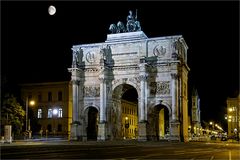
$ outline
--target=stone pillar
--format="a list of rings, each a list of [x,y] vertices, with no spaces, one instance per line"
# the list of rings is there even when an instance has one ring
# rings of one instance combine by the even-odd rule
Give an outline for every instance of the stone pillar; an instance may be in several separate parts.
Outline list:
[[[106,134],[106,108],[107,96],[106,89],[107,91],[106,86],[106,78],[105,80],[104,75],[102,75],[99,77],[100,83],[100,118],[98,126],[98,137],[97,139],[101,141],[101,140],[105,140],[107,139]]]
[[[171,74],[172,78],[171,88],[172,92],[171,91],[172,101],[172,121],[175,121],[179,120],[177,115],[178,105],[177,107],[178,102],[177,91],[178,91],[177,84],[177,74]]]
[[[172,118],[170,124],[171,128],[170,129],[170,136],[171,140],[172,140],[176,141],[175,140],[179,141],[180,139],[180,125],[178,111],[178,75],[176,73],[172,73],[171,75],[172,79],[171,87],[172,103]]]
[[[72,85],[73,103],[72,116],[71,133],[71,140],[78,140],[80,135],[80,129],[79,112],[78,99],[79,97],[78,96],[79,92],[78,94],[79,81],[77,80],[72,80]]]
[[[146,102],[145,104],[146,100],[145,102],[146,98],[146,89],[147,91],[146,87],[146,83],[147,75],[140,75],[140,91],[141,89],[140,96],[140,121],[145,121],[146,119],[145,112]]]
[[[146,118],[147,112],[146,114],[147,110],[147,82],[146,63],[141,63],[140,66],[140,73],[139,77],[140,81],[140,96],[139,101],[140,99],[139,106],[140,113],[139,120],[139,127],[138,140],[141,141],[146,141],[147,139],[147,116]]]

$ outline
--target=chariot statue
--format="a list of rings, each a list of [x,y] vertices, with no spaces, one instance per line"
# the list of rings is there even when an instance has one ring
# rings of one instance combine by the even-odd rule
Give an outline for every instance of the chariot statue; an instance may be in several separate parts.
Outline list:
[[[127,17],[127,26],[126,24],[127,30],[128,32],[141,31],[141,28],[140,23],[141,22],[137,21],[137,10],[136,12],[136,16],[134,17],[131,10],[130,9],[129,14]]]
[[[115,33],[119,33],[130,32],[141,31],[141,28],[140,23],[137,19],[137,12],[136,10],[136,14],[134,17],[132,12],[130,9],[129,14],[127,17],[127,23],[125,28],[124,24],[120,21],[116,24],[118,25],[114,24],[111,24],[109,28],[109,29],[113,35]]]

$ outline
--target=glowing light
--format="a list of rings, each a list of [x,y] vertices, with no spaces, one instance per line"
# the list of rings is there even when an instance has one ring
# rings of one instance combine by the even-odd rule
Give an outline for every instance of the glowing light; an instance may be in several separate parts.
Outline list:
[[[56,109],[54,109],[53,112],[54,115],[58,114],[58,110]]]
[[[125,117],[126,120],[128,120],[128,117]]]
[[[214,123],[212,122],[208,123],[211,125]]]
[[[29,103],[31,106],[35,105],[35,101],[31,100],[33,101],[29,101],[31,102]]]
[[[232,112],[233,110],[233,108],[229,108],[229,111]]]

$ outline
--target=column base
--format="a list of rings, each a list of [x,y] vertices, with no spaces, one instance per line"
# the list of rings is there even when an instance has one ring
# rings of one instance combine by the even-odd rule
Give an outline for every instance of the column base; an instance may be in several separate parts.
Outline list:
[[[147,121],[141,121],[140,123],[139,121],[138,134],[138,141],[147,141]]]
[[[80,135],[81,137],[80,132],[80,122],[75,122],[71,124],[71,128],[70,139],[71,141],[75,141],[80,140]]]
[[[107,140],[106,129],[106,122],[102,122],[98,124],[98,134],[97,141],[106,141]]]
[[[178,121],[173,121],[169,124],[171,125],[170,132],[170,136],[169,140],[172,141],[181,141],[180,136],[180,122]]]

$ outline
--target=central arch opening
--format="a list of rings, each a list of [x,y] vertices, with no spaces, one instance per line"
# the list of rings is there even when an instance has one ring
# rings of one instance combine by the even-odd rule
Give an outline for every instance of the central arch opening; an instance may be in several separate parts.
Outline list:
[[[132,86],[128,84],[122,84],[115,88],[113,94],[113,101],[115,109],[113,110],[117,111],[115,113],[117,118],[117,122],[113,123],[113,130],[116,129],[118,133],[113,135],[115,137],[113,138],[122,139],[136,139],[138,135],[138,94],[136,89]]]

